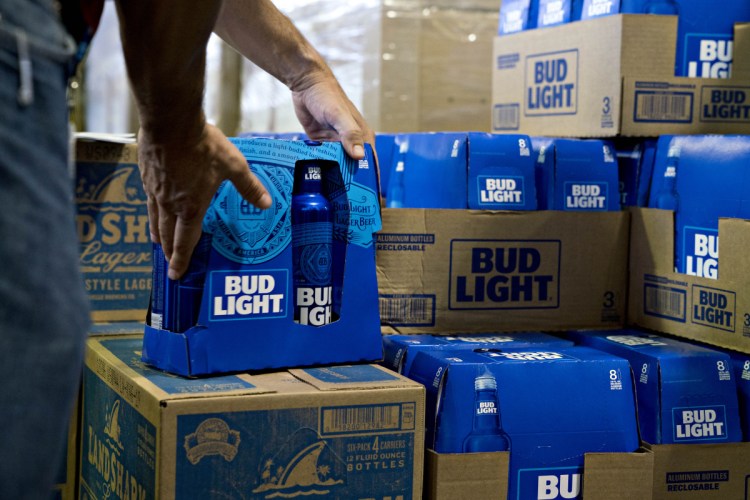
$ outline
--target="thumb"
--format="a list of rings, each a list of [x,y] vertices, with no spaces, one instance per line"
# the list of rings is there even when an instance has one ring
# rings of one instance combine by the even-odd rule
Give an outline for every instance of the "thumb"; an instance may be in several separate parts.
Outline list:
[[[229,179],[242,197],[251,204],[262,209],[266,209],[271,207],[272,201],[270,194],[262,183],[250,170],[243,160],[243,165],[239,168],[234,168],[232,174]]]

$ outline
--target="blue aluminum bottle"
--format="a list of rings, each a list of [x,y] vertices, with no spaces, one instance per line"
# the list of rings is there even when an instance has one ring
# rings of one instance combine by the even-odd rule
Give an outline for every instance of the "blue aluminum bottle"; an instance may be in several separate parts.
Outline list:
[[[153,244],[153,266],[151,308],[150,323],[152,327],[175,332],[183,332],[195,325],[198,320],[204,288],[208,257],[211,249],[212,235],[207,233],[203,233],[192,255],[188,269],[180,280],[172,280],[167,277],[168,263],[165,258],[161,245]]]
[[[329,202],[322,192],[322,180],[323,168],[320,162],[312,160],[297,163],[295,170],[295,178],[291,209],[293,264],[293,280],[294,320],[302,325],[321,326],[331,323],[332,307],[332,251],[333,213]]]
[[[510,438],[504,431],[502,427],[496,380],[492,373],[485,368],[484,372],[475,378],[475,400],[473,412],[472,432],[465,438],[463,446],[464,452],[483,452],[506,451],[510,449]]]

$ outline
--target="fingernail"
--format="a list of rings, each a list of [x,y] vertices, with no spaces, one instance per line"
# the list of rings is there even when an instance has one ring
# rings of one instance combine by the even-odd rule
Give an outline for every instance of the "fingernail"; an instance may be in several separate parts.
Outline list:
[[[360,158],[364,157],[365,153],[363,146],[359,145],[355,145],[353,149],[355,159],[356,158]]]
[[[266,209],[271,207],[272,201],[271,197],[269,193],[264,193],[261,197],[258,203],[259,203],[260,208]]]
[[[152,242],[157,243],[158,243],[158,240],[156,234],[155,235],[152,231],[150,234],[150,238]]]
[[[179,278],[178,274],[174,269],[170,268],[169,267],[168,274],[168,278],[172,280],[176,280]]]

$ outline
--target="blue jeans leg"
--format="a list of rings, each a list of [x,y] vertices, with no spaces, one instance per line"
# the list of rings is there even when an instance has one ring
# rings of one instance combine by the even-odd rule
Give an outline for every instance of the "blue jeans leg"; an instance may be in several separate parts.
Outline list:
[[[68,172],[68,131],[65,70],[66,51],[57,36],[62,30],[54,15],[38,16],[39,3],[0,0],[0,167],[0,423],[2,430],[0,441],[0,498],[37,499],[49,497],[61,459],[67,426],[80,382],[84,343],[89,318],[87,301],[80,274],[71,179]],[[19,92],[22,84],[20,59],[29,60],[33,90],[32,99],[21,99]],[[9,3],[14,5],[13,15],[2,15]],[[24,26],[24,5],[31,10]],[[28,52],[28,59],[19,56],[19,52]]]

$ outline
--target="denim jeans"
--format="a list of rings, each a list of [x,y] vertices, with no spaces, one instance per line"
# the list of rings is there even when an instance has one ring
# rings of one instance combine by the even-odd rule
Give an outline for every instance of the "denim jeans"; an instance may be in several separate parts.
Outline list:
[[[49,0],[0,0],[0,430],[0,499],[37,499],[49,497],[61,461],[69,419],[80,382],[84,343],[89,320],[88,303],[82,284],[75,224],[72,182],[68,167],[69,138],[66,97],[66,68],[72,52],[72,42],[65,32]]]

